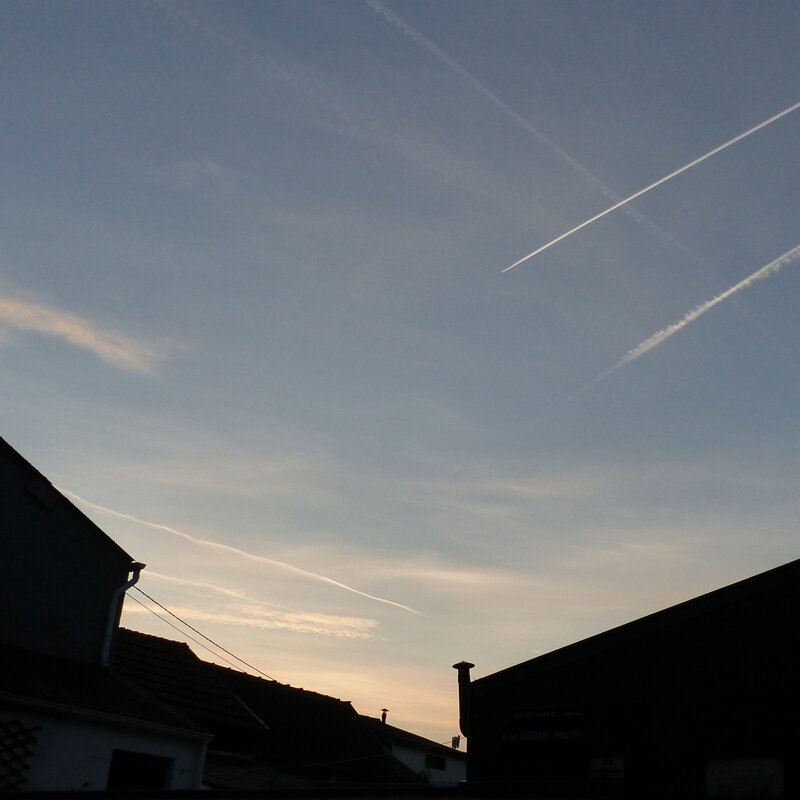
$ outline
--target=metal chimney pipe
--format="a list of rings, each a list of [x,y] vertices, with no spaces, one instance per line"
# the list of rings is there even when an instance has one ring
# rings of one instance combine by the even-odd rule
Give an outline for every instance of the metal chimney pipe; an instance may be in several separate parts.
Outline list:
[[[457,670],[458,676],[459,708],[459,727],[462,733],[465,737],[469,737],[470,717],[471,706],[470,699],[470,671],[475,665],[467,661],[463,661],[453,665],[453,668]]]

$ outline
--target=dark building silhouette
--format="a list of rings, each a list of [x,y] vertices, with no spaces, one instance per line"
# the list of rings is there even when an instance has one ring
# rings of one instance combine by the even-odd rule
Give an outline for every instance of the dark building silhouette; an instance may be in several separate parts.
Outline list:
[[[387,709],[382,709],[382,718],[376,718],[362,715],[361,720],[392,755],[415,773],[424,776],[427,783],[433,786],[456,786],[466,778],[466,753],[460,751],[453,746],[444,745],[386,723]]]
[[[378,786],[388,784],[421,784],[426,780],[392,755],[391,748],[384,745],[348,702],[202,661],[185,644],[121,628],[115,646],[112,673],[139,687],[213,734],[206,756],[203,783],[210,788],[221,790],[295,789],[335,785]]]
[[[6,442],[0,438],[0,791],[13,790],[67,791],[117,789],[191,789],[200,787],[206,746],[211,736],[204,727],[108,669],[124,594],[143,569]]]
[[[424,777],[414,772],[392,755],[391,748],[387,747],[375,736],[349,702],[311,691],[268,680],[217,665],[211,665],[215,677],[231,690],[264,725],[264,730],[253,753],[255,764],[277,771],[290,778],[294,787],[342,785],[374,786],[424,783]],[[210,757],[207,763],[212,773],[222,765]]]
[[[0,530],[2,537],[0,571],[0,642],[85,663],[100,664],[104,658],[120,614],[124,589],[132,572],[136,576],[141,566],[66,498],[40,473],[7,443],[0,438]]]
[[[800,647],[800,564],[798,560],[461,686],[462,731],[468,738],[468,785],[475,789],[489,786],[495,791],[521,791],[530,796],[614,796],[660,798],[742,797],[800,797]],[[467,680],[470,664],[455,665]]]

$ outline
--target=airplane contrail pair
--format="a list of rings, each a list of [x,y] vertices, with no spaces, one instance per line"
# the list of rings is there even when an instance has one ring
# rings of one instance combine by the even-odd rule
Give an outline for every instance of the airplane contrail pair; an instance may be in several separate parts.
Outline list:
[[[195,537],[166,525],[152,522],[91,502],[70,491],[56,487],[61,493],[82,504],[113,516],[169,533],[199,546],[210,548],[252,561],[283,569],[298,575],[331,585],[344,590],[375,601],[393,606],[418,615],[420,612],[406,605],[384,598],[372,595],[355,588],[329,577],[303,569],[287,563],[251,553],[234,547],[216,542]]]
[[[379,0],[366,0],[367,5],[400,30],[421,47],[454,71],[509,118],[555,154],[581,178],[614,203],[621,200],[620,196],[573,157],[534,126],[531,122],[516,111],[451,56]],[[629,207],[626,212],[653,234],[675,246],[703,266],[708,266],[702,259],[679,242],[636,209]]]
[[[652,232],[667,240],[702,265],[708,266],[703,260],[635,209],[627,207],[631,202],[800,108],[800,101],[775,114],[629,196],[623,199],[599,179],[500,98],[452,57],[390,9],[379,0],[366,0],[367,4],[416,43],[461,76],[475,89],[521,127],[550,149],[580,176],[614,202],[610,207],[567,231],[504,269],[504,273],[517,267],[561,241],[618,209],[623,208]],[[746,279],[686,314],[679,322],[662,329],[630,351],[616,364],[571,396],[570,401],[589,387],[644,354],[687,325],[711,308],[754,282],[768,277],[798,257],[798,249],[795,248],[754,273]]]
[[[446,52],[379,0],[365,0],[366,4],[406,35],[418,45],[455,72],[509,118],[557,156],[581,178],[613,203],[612,207],[586,223],[563,236],[563,238],[618,208],[624,208],[625,212],[654,236],[676,248],[705,270],[711,272],[719,279],[719,274],[714,267],[638,210],[629,205],[635,197],[622,198],[608,186],[573,157],[540,131],[527,119],[521,115]],[[742,138],[781,116],[796,109],[796,105],[737,138]],[[536,255],[536,251],[502,271],[508,271]],[[635,196],[646,193],[653,185]],[[721,146],[716,152],[734,142]]]
[[[712,157],[800,108],[800,101],[795,103],[686,164],[616,203],[599,213],[563,233],[502,270],[503,274],[523,264],[551,247],[611,213]]]
[[[592,381],[584,386],[568,398],[568,401],[574,399],[595,384],[603,380],[616,371],[644,355],[693,322],[715,306],[742,290],[759,281],[769,278],[784,267],[800,259],[800,244],[785,253],[754,272],[725,291],[702,303],[688,312],[677,322],[662,328],[630,350],[617,362]]]

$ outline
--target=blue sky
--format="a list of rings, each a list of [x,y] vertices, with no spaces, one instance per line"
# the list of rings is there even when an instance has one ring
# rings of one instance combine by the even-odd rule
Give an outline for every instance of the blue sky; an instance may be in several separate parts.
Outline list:
[[[800,8],[797,4],[608,2],[307,2],[0,3],[1,92],[0,339],[2,434],[135,557],[148,563],[140,586],[224,645],[278,679],[352,700],[359,710],[445,741],[457,728],[454,662],[469,658],[481,675],[797,557],[800,258],[729,296],[634,360],[595,382],[637,345],[800,245],[800,111],[793,112],[505,274],[502,269],[585,219],[800,100]],[[178,634],[129,601],[125,624],[168,637]]]

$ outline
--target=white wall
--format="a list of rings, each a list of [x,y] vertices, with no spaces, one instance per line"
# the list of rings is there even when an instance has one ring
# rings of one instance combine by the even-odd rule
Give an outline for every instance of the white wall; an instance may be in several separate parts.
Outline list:
[[[425,765],[425,752],[420,750],[395,744],[392,744],[392,755],[415,772],[425,774],[428,778],[431,784],[440,785],[454,785],[466,779],[466,763],[464,759],[445,756],[445,769],[428,769]],[[441,754],[437,751],[436,756]]]
[[[166,728],[142,726],[134,721],[107,715],[85,716],[80,712],[15,707],[1,704],[0,716],[3,720],[18,719],[27,727],[38,726],[28,778],[22,790],[39,791],[105,790],[112,754],[115,748],[174,759],[170,789],[200,789],[207,740],[189,736]]]

